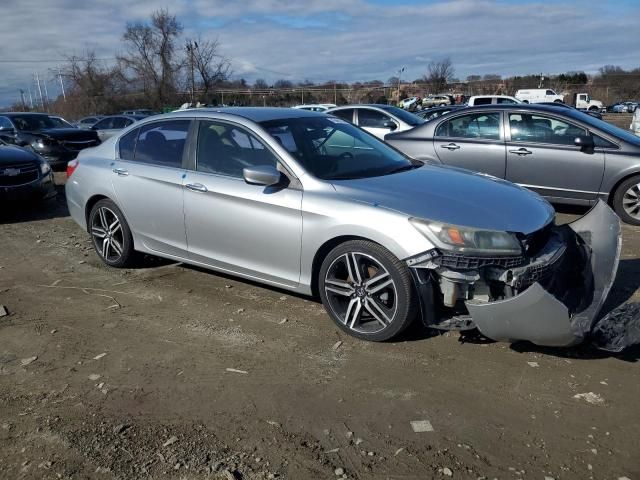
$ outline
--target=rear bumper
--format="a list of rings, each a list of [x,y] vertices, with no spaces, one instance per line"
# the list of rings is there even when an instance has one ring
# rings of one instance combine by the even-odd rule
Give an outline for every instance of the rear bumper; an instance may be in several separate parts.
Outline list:
[[[616,275],[621,248],[621,231],[619,219],[605,203],[600,201],[583,217],[564,228],[564,245],[550,246],[549,252],[527,266],[502,270],[501,279],[517,287],[514,283],[522,279],[525,285],[516,296],[493,301],[466,300],[465,304],[474,325],[487,337],[499,341],[511,342],[525,340],[544,346],[570,346],[580,343],[591,330],[606,299]]]

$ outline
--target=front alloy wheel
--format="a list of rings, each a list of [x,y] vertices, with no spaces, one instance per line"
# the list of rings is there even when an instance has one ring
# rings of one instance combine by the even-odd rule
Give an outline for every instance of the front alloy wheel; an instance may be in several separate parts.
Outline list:
[[[335,248],[327,257],[323,263],[320,274],[320,293],[324,306],[336,324],[343,330],[359,338],[376,341],[387,340],[397,335],[409,325],[415,316],[415,297],[408,268],[383,247],[368,241],[349,241]]]
[[[615,211],[621,219],[626,223],[634,225],[640,225],[640,176],[634,176],[621,183],[615,192],[613,198],[613,206]]]

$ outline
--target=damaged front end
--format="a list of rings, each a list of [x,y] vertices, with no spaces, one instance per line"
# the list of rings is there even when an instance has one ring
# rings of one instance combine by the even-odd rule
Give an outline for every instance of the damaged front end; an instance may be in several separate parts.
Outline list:
[[[616,274],[621,248],[621,230],[618,216],[601,200],[583,217],[568,225],[557,226],[552,224],[522,240],[525,254],[517,256],[473,256],[436,250],[406,260],[415,277],[423,304],[423,318],[429,327],[461,330],[477,327],[480,332],[491,339],[511,342],[525,339],[542,346],[568,346],[580,343],[589,332],[608,294]]]

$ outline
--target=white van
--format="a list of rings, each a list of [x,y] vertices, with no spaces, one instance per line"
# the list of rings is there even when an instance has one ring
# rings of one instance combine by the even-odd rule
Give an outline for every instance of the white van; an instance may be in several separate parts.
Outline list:
[[[518,90],[514,97],[526,103],[558,102],[564,102],[564,96],[557,94],[554,90],[548,89],[528,89],[524,90]]]

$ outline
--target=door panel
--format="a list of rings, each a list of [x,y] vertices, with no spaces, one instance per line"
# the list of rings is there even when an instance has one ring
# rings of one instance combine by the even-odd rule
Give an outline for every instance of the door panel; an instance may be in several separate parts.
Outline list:
[[[434,148],[438,157],[443,164],[464,168],[489,174],[499,178],[505,178],[505,146],[502,135],[501,116],[499,112],[485,112],[457,116],[446,120],[437,127],[434,139]]]
[[[189,171],[186,176],[184,189],[185,219],[190,258],[195,261],[228,271],[288,286],[294,286],[299,283],[302,228],[301,202],[302,190],[288,186],[286,181],[277,186],[248,185],[242,177],[242,168],[260,165],[277,165],[278,159],[255,135],[241,127],[223,122],[202,121],[199,126],[195,165],[196,171]]]
[[[574,200],[595,200],[600,187],[604,172],[604,154],[601,150],[583,151],[572,143],[576,136],[588,134],[585,129],[551,116],[517,113],[510,113],[509,118],[510,138],[507,142],[507,180],[527,187],[547,197],[562,198]]]
[[[183,178],[185,171],[181,169],[156,166],[121,160],[116,160],[112,166],[112,183],[117,196],[118,205],[122,210],[131,228],[148,249],[158,252],[183,257],[187,256],[186,240],[184,224],[183,197]]]

